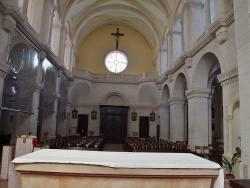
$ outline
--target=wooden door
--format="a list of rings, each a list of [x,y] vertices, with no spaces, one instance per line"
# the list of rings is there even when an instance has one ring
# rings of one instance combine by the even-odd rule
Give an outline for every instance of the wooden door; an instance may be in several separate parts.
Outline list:
[[[101,134],[105,136],[105,141],[108,143],[123,143],[124,138],[128,137],[127,136],[127,123],[128,111],[128,107],[114,106],[101,106],[101,115],[100,130]]]
[[[88,134],[88,114],[78,114],[78,124],[77,133],[78,133],[82,136],[87,136]]]
[[[140,116],[139,121],[139,137],[144,138],[148,138],[149,136],[149,117],[147,116]]]

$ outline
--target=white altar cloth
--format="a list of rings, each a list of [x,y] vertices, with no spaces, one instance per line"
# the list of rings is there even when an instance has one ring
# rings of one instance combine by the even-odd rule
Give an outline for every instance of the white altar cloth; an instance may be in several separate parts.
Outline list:
[[[15,164],[42,163],[47,163],[80,164],[102,166],[114,168],[128,168],[133,169],[137,168],[144,169],[218,169],[219,173],[218,177],[212,182],[214,188],[224,188],[224,175],[223,170],[219,164],[215,163],[192,154],[186,153],[147,153],[125,152],[112,152],[94,151],[64,150],[43,149],[17,158],[12,161],[9,174],[9,187],[11,188],[17,185],[13,185],[14,182],[21,181],[19,176],[14,174],[17,173],[14,168]]]

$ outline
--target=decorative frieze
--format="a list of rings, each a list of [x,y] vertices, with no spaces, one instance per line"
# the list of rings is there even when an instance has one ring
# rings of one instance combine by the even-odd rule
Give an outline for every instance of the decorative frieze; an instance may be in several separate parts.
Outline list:
[[[216,31],[216,39],[217,39],[219,43],[225,43],[223,42],[227,41],[228,37],[228,32],[227,27],[221,27],[220,29]]]
[[[13,16],[8,15],[4,15],[3,18],[2,26],[3,28],[6,32],[10,32],[14,30],[16,26],[16,21],[11,17]]]
[[[233,83],[238,82],[238,68],[236,67],[234,68],[229,71],[222,73],[216,77],[218,78],[218,79],[221,84],[221,86],[225,86]]]

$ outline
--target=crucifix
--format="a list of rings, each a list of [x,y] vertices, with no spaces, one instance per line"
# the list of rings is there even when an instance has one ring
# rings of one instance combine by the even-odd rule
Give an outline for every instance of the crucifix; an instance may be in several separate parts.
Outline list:
[[[119,38],[120,36],[124,36],[124,34],[120,33],[119,32],[119,28],[117,28],[117,32],[115,33],[111,33],[111,35],[115,35],[116,37],[116,49],[118,49],[118,44]]]

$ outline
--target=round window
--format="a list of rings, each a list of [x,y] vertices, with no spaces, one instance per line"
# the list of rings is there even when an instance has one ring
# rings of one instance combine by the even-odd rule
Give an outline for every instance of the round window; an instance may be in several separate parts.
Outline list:
[[[114,73],[119,73],[123,71],[124,71],[127,66],[128,62],[127,58],[125,54],[119,51],[113,51],[111,52],[106,56],[105,61],[105,65],[109,71],[113,72]]]

